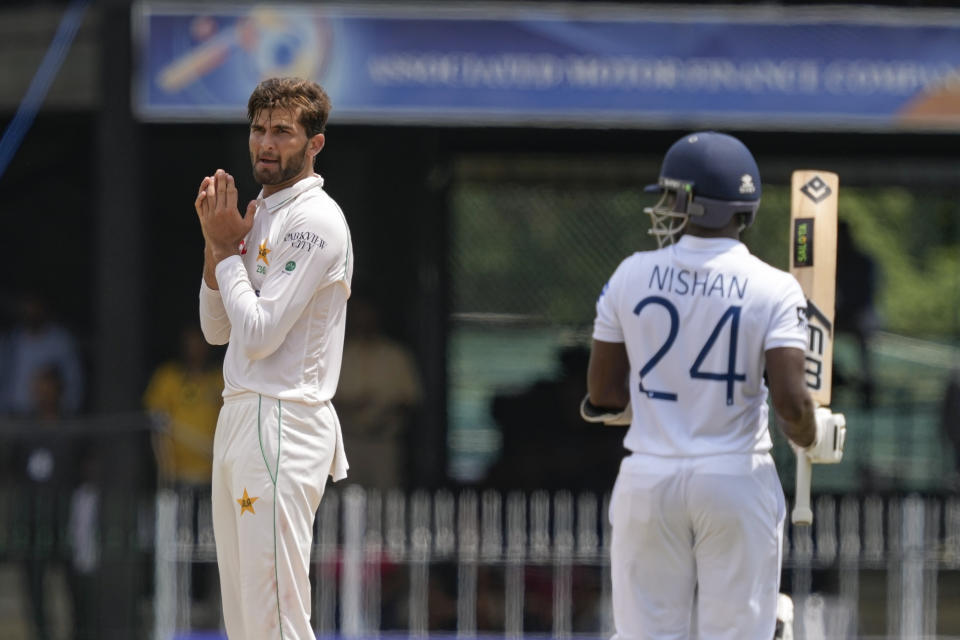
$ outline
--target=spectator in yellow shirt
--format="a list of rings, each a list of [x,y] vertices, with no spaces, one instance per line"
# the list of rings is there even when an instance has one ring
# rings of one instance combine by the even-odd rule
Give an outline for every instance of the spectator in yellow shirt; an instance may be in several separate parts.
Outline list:
[[[208,488],[211,481],[213,444],[218,414],[222,403],[223,382],[221,365],[196,325],[183,328],[181,339],[181,351],[179,359],[161,364],[151,377],[143,400],[159,425],[154,441],[161,483],[183,487]]]

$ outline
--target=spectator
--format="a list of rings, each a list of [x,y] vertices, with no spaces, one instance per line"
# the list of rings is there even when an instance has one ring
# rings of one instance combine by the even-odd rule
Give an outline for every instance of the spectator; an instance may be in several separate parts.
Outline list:
[[[406,486],[408,478],[405,472],[409,458],[407,453],[411,422],[422,396],[420,379],[413,357],[407,348],[382,334],[376,307],[369,301],[355,296],[349,302],[342,369],[335,399],[343,430],[344,445],[351,459],[351,470],[348,481],[370,488],[386,489]]]
[[[67,329],[52,318],[47,300],[40,294],[33,292],[23,296],[18,309],[18,320],[0,345],[0,359],[4,364],[0,387],[0,413],[18,416],[26,416],[36,413],[32,385],[41,370],[52,367],[56,369],[60,381],[59,412],[65,415],[75,414],[81,409],[84,391],[83,371],[74,337]]]
[[[153,414],[159,428],[153,440],[162,484],[184,487],[209,489],[212,472],[213,441],[224,388],[221,365],[197,326],[191,325],[184,328],[181,333],[179,358],[161,364],[150,378],[144,397],[144,405]]]
[[[62,534],[68,515],[68,506],[62,496],[69,496],[73,483],[73,458],[70,438],[62,432],[63,424],[60,419],[61,395],[62,384],[58,370],[54,366],[37,370],[31,383],[32,398],[27,405],[35,408],[33,413],[22,417],[23,428],[17,431],[12,459],[15,469],[13,474],[18,506],[13,524],[13,536],[22,565],[34,637],[43,640],[51,638],[51,626],[48,616],[47,579],[54,568],[65,566],[65,541]]]
[[[858,348],[860,374],[853,380],[848,380],[843,371],[835,371],[835,385],[840,386],[853,382],[858,384],[861,403],[864,408],[872,408],[875,388],[874,373],[868,344],[879,325],[875,304],[877,274],[875,261],[857,246],[847,222],[841,220],[838,224],[837,260],[837,298],[836,329],[838,333],[848,333],[855,338]]]

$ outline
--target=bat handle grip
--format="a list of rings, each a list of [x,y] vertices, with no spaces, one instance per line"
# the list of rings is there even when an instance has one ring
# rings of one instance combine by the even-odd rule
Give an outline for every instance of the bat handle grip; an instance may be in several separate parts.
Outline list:
[[[791,515],[791,522],[796,525],[812,525],[813,517],[810,502],[810,498],[812,467],[810,460],[803,451],[797,451],[796,479],[795,488],[795,505]]]

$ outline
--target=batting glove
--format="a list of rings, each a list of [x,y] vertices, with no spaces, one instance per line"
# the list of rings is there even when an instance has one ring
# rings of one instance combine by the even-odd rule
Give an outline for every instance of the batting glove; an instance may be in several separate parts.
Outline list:
[[[582,401],[580,407],[580,412],[581,416],[585,421],[593,423],[601,423],[610,426],[629,426],[632,419],[632,411],[630,402],[621,412],[614,412],[598,407],[589,402],[589,393]]]
[[[776,627],[774,640],[793,640],[794,605],[792,600],[787,594],[778,594]]]
[[[815,418],[817,425],[817,433],[814,443],[803,450],[813,464],[832,464],[839,463],[842,459],[846,432],[844,415],[840,413],[832,413],[827,407],[818,407],[815,412]]]

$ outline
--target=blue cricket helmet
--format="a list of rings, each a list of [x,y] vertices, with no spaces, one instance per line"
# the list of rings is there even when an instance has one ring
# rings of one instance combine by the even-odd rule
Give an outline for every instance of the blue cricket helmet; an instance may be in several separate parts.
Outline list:
[[[711,131],[690,133],[673,144],[664,157],[658,183],[645,187],[647,192],[662,192],[665,196],[658,205],[647,212],[682,218],[679,228],[675,225],[667,231],[650,231],[655,235],[663,234],[670,236],[677,234],[688,221],[699,226],[716,229],[723,227],[738,213],[744,214],[742,229],[751,225],[755,217],[761,197],[761,182],[758,167],[751,153],[743,143],[733,136]]]

